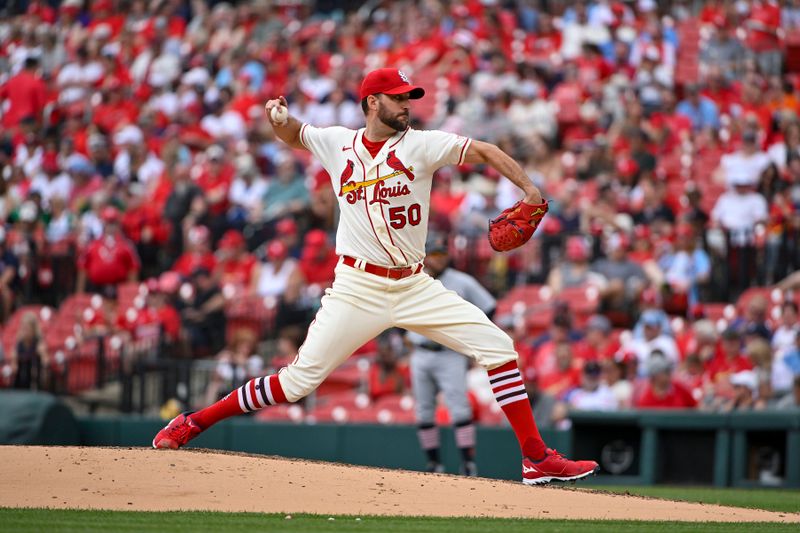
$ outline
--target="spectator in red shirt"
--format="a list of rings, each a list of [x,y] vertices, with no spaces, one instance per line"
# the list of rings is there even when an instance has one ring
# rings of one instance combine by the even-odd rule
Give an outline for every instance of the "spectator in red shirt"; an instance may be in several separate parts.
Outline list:
[[[0,110],[7,101],[9,107],[2,115],[2,127],[13,130],[23,118],[33,117],[38,125],[46,103],[46,86],[44,82],[36,73],[39,63],[37,57],[29,57],[24,60],[24,68],[16,75],[10,78],[4,85],[0,86]]]
[[[682,358],[686,358],[690,356],[696,356],[704,368],[716,355],[719,335],[713,322],[707,319],[699,319],[692,324],[691,328],[688,329],[676,339]],[[701,308],[695,307],[696,310]]]
[[[579,81],[586,87],[587,91],[602,91],[602,81],[607,79],[613,72],[613,68],[602,55],[600,47],[595,44],[588,42],[584,42],[581,47],[582,54],[576,58],[575,62],[577,67]]]
[[[575,348],[576,357],[585,361],[601,361],[611,359],[620,347],[619,341],[612,336],[612,326],[610,321],[607,317],[598,314],[590,317],[586,325],[586,334],[584,340],[578,344]]]
[[[126,89],[121,79],[114,77],[110,77],[104,82],[102,88],[103,101],[94,108],[92,122],[108,134],[114,133],[117,129],[126,124],[134,124],[138,118],[139,112],[139,106],[136,105],[133,100],[124,98],[124,93]]]
[[[338,257],[333,248],[329,245],[327,236],[324,231],[319,229],[309,231],[306,235],[298,271],[306,284],[317,284],[321,286],[326,287],[332,283],[334,276],[334,270],[338,261]]]
[[[518,320],[513,314],[507,314],[493,318],[497,325],[513,339],[514,347],[518,354],[519,367],[524,369],[532,366],[534,361],[535,351],[532,345],[527,340],[527,333],[524,320]]]
[[[196,182],[205,194],[211,215],[215,217],[223,217],[229,206],[229,192],[235,173],[234,167],[225,161],[225,151],[220,145],[212,145],[206,150],[207,162]]]
[[[252,254],[247,252],[245,240],[242,234],[236,230],[228,230],[219,241],[220,260],[217,265],[217,274],[220,285],[231,284],[241,288],[251,288],[255,267],[257,263],[256,259]]]
[[[698,354],[690,354],[681,364],[675,374],[675,378],[692,392],[693,397],[699,400],[706,395],[708,385],[704,373],[704,366],[702,360]]]
[[[157,341],[160,329],[158,318],[154,310],[149,307],[138,307],[135,304],[125,309],[120,308],[117,317],[116,324],[122,334],[131,339],[141,341],[151,341],[154,345]]]
[[[704,4],[699,14],[699,20],[706,24],[717,24],[725,18],[725,11],[726,7],[724,2],[721,0],[707,0]]]
[[[715,387],[715,395],[724,398],[730,397],[732,392],[730,381],[730,376],[740,371],[753,369],[753,362],[742,353],[741,338],[741,333],[734,328],[730,327],[722,333],[720,346],[716,355],[706,366],[706,374]]]
[[[716,64],[709,65],[705,85],[700,94],[712,100],[717,106],[720,113],[729,113],[732,105],[738,104],[740,97],[735,87],[731,85],[729,79],[725,77],[732,74],[734,69],[725,70]]]
[[[767,76],[781,75],[783,57],[778,32],[781,20],[780,6],[776,0],[757,0],[752,2],[749,17],[745,22],[745,26],[748,31],[747,45],[750,51],[754,54],[761,72]]]
[[[538,387],[544,392],[558,399],[564,399],[569,392],[580,385],[581,379],[581,372],[582,362],[575,359],[572,347],[567,341],[555,343],[554,354],[555,363],[553,368],[545,368],[546,371],[541,373],[536,372],[537,377]]]
[[[117,10],[116,14],[111,0],[95,0],[91,6],[91,11],[92,17],[87,29],[91,32],[96,32],[102,26],[106,26],[105,31],[107,31],[111,37],[117,37],[125,24],[125,15]]]
[[[122,226],[125,234],[134,244],[143,263],[143,276],[156,276],[162,269],[160,254],[169,239],[171,229],[169,223],[163,218],[155,205],[147,201],[144,194],[130,194],[128,206],[122,218]]]
[[[179,314],[175,308],[170,302],[170,297],[177,292],[181,280],[177,273],[169,271],[164,273],[157,279],[153,279],[148,285],[147,307],[151,310],[156,321],[161,328],[162,337],[168,347],[178,341],[180,337],[181,319]]]
[[[299,259],[302,253],[302,249],[297,224],[294,219],[286,217],[278,221],[275,226],[275,237],[279,240],[284,243],[288,250],[289,256]]]
[[[636,224],[633,229],[633,237],[632,248],[629,254],[629,258],[634,262],[645,267],[649,262],[653,261],[655,255],[652,234],[650,226],[646,224]]]
[[[635,402],[635,407],[640,408],[663,409],[695,408],[697,403],[689,389],[676,380],[671,378],[672,364],[663,354],[659,355],[659,351],[654,351],[648,361],[648,371],[650,379],[643,393]]]
[[[118,301],[116,297],[103,298],[97,294],[92,297],[91,305],[83,310],[81,314],[81,322],[84,338],[105,336],[113,332],[117,329],[117,321],[120,319],[118,311]]]
[[[571,344],[574,339],[571,333],[572,323],[570,315],[566,313],[557,313],[554,317],[547,332],[540,337],[534,340],[533,346],[535,350],[535,354],[532,360],[533,365],[539,378],[546,376],[555,370],[557,366],[556,357],[556,348],[558,344],[565,343]]]
[[[79,260],[77,287],[79,294],[87,290],[108,294],[112,293],[118,283],[136,280],[141,266],[135,249],[132,245],[122,234],[120,227],[120,213],[114,206],[106,206],[101,213],[101,219],[103,223],[103,235],[91,242]]]
[[[309,303],[319,300],[322,290],[330,286],[333,280],[334,272],[338,259],[334,249],[328,244],[327,236],[323,230],[311,230],[306,235],[300,259],[297,266],[290,275],[284,294],[280,301],[276,322],[278,327],[302,324],[307,325],[311,318],[312,309]]]
[[[171,269],[185,278],[189,278],[196,268],[201,267],[213,272],[216,267],[216,259],[210,249],[210,233],[207,227],[203,226],[196,226],[189,229],[186,237],[187,249],[175,262]]]
[[[368,382],[369,396],[374,401],[384,396],[403,393],[409,388],[409,372],[408,365],[400,360],[403,350],[403,342],[401,337],[395,332],[390,331],[382,334],[378,337],[378,353],[374,363],[370,367]]]

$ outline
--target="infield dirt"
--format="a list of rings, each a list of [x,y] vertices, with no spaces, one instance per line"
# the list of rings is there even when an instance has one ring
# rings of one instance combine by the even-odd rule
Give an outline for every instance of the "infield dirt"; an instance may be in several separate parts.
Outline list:
[[[206,510],[235,512],[296,513],[414,516],[470,516],[536,518],[749,522],[800,522],[800,515],[616,495],[557,487],[530,487],[517,483],[478,478],[468,478],[202,450],[185,449],[177,451],[139,448],[26,447],[0,446],[0,506],[156,511],[181,510]]]

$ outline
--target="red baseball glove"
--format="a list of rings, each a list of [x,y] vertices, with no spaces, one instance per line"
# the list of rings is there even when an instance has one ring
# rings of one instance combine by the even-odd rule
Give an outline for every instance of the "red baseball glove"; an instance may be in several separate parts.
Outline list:
[[[524,244],[530,239],[548,210],[548,204],[545,199],[542,204],[530,204],[520,201],[513,206],[505,210],[496,218],[489,222],[488,240],[495,251],[508,251],[516,248]]]

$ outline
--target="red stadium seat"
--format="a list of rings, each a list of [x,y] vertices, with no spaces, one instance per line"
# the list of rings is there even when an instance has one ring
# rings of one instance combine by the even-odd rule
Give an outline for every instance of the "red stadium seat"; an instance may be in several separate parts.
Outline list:
[[[707,319],[714,321],[721,319],[731,320],[737,316],[737,314],[735,306],[726,302],[708,302],[702,304],[703,314]]]
[[[492,402],[483,408],[481,414],[481,418],[479,422],[480,425],[491,426],[499,426],[507,424],[507,419],[502,410],[496,402]]]
[[[392,411],[414,411],[414,398],[410,395],[405,395],[395,394],[393,395],[389,395],[383,396],[374,402],[374,406],[379,409],[388,409]]]
[[[575,325],[580,328],[583,326],[590,316],[596,313],[599,307],[599,291],[595,286],[586,286],[572,287],[563,289],[557,296],[557,301],[566,302],[573,314],[575,321]]]
[[[259,410],[255,416],[256,419],[263,422],[285,422],[302,423],[305,417],[305,413],[302,406],[295,404],[278,404],[280,405],[270,406],[264,409]]]
[[[255,295],[245,295],[236,298],[230,299],[226,302],[225,313],[227,320],[227,337],[230,339],[232,335],[237,329],[244,328],[251,329],[257,336],[261,337],[268,331],[272,329],[274,322],[276,310],[274,306],[268,306],[262,297]]]
[[[146,294],[146,286],[142,283],[134,281],[135,282],[126,282],[122,283],[117,286],[117,299],[120,307],[130,307],[138,296]]]
[[[527,308],[544,303],[549,303],[553,297],[552,291],[546,285],[525,285],[515,287],[511,290],[497,302],[496,315],[500,316],[511,313],[524,313]]]
[[[545,306],[538,306],[529,310],[525,316],[525,327],[528,334],[537,336],[545,332],[550,326],[554,317],[554,309],[552,305]]]
[[[737,300],[736,305],[737,309],[740,314],[744,314],[749,303],[755,298],[759,296],[765,298],[768,304],[768,308],[774,305],[782,303],[783,299],[781,291],[772,287],[750,287],[741,294]]]

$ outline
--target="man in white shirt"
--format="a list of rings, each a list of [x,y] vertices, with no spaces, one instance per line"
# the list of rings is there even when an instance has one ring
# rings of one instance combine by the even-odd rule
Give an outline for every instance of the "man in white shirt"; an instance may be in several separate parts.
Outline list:
[[[584,366],[581,379],[581,386],[568,393],[567,397],[567,401],[571,409],[581,410],[602,411],[613,411],[619,408],[618,401],[614,393],[610,387],[601,381],[600,377],[602,369],[599,363],[595,361],[587,361]]]
[[[56,153],[46,153],[43,157],[41,166],[42,172],[36,175],[31,182],[30,190],[37,192],[41,195],[44,205],[48,207],[53,197],[59,197],[63,199],[69,199],[72,191],[72,180],[68,173],[60,171]]]
[[[725,285],[736,294],[746,289],[755,280],[757,256],[755,242],[757,226],[766,222],[768,217],[768,204],[763,195],[754,191],[747,177],[743,175],[737,175],[733,184],[733,190],[724,192],[718,199],[711,213],[712,224],[725,230],[728,245],[727,252],[727,264],[729,283]]]
[[[747,128],[742,135],[742,148],[734,153],[723,155],[720,161],[719,171],[722,175],[727,186],[732,188],[737,184],[754,186],[758,184],[761,174],[772,164],[769,155],[765,152],[761,151],[757,144],[758,138],[757,130]]]
[[[565,25],[562,32],[562,42],[561,55],[566,60],[576,59],[580,54],[583,44],[588,43],[597,45],[602,47],[612,39],[607,26],[600,24],[593,24],[589,21],[586,2],[576,2],[575,9],[576,16],[575,20]]]
[[[644,338],[632,340],[628,346],[627,350],[635,354],[638,360],[638,367],[640,376],[646,377],[646,371],[648,367],[648,362],[653,351],[661,351],[668,360],[674,365],[679,364],[679,351],[675,340],[670,336],[662,332],[661,318],[659,311],[650,309],[644,312],[641,317],[641,321],[644,327]]]
[[[248,154],[242,154],[236,158],[237,173],[229,191],[229,199],[232,205],[230,214],[233,219],[240,221],[255,221],[263,209],[261,201],[267,191],[268,185],[266,181],[259,173],[252,155]]]
[[[85,98],[88,94],[88,90],[101,79],[104,73],[104,69],[102,65],[99,61],[89,61],[88,52],[83,46],[76,51],[76,60],[65,65],[59,72],[56,82],[60,90],[59,99],[60,103],[67,104],[77,102]]]

